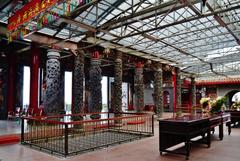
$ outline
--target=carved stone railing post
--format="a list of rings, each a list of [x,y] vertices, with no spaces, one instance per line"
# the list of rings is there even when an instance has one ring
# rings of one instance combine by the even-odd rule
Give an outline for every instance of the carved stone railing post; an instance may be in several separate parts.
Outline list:
[[[83,104],[83,100],[84,82],[84,76],[85,78],[84,69],[84,52],[82,49],[81,52],[80,50],[75,58],[74,64],[73,81],[73,105],[74,103],[73,110],[73,114],[83,113],[84,106]],[[74,120],[81,120],[81,117],[79,117]]]
[[[136,107],[137,112],[142,112],[144,108],[144,91],[143,74],[143,63],[142,65],[140,61],[139,63],[136,64],[134,80],[134,88],[136,99]]]
[[[163,91],[162,87],[163,83],[162,68],[162,64],[158,63],[157,65],[156,63],[156,67],[154,73],[154,98],[153,98],[155,103],[156,109],[156,113],[159,118],[162,118],[163,112]]]
[[[99,58],[99,52],[97,51],[96,50],[93,54],[91,61],[91,65],[89,73],[89,83],[90,101],[90,112],[101,112],[102,108],[102,87],[101,83],[102,77],[101,71],[102,72],[100,67],[101,63],[100,59]],[[91,117],[94,119],[100,118],[100,115],[92,115]]]
[[[60,74],[61,76],[60,69],[60,60],[59,62],[60,55],[59,51],[54,49],[49,49],[47,55],[48,59],[46,65],[46,92],[45,103],[44,112],[48,115],[54,115],[58,114],[63,111],[62,107],[60,105],[59,101],[59,97],[61,92],[60,87],[61,82],[60,81]]]
[[[122,54],[121,52],[117,52],[115,57],[114,66],[114,105],[113,109],[114,107],[114,112],[118,113],[122,112]]]

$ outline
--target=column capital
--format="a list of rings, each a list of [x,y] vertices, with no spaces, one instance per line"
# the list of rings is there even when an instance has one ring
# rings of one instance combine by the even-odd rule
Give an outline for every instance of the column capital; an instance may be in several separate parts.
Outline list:
[[[122,57],[123,53],[120,51],[116,50],[115,53],[116,53],[116,57]]]
[[[115,63],[119,63],[122,62],[122,52],[118,51],[116,51],[115,56]]]
[[[50,59],[60,59],[60,51],[56,49],[51,49],[47,50],[48,54],[47,52],[47,57]]]
[[[157,72],[162,72],[163,71],[163,67],[161,63],[155,63],[154,70]]]

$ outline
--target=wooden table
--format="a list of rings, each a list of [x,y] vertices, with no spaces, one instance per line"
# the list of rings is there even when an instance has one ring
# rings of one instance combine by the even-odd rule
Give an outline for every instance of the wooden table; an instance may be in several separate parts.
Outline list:
[[[240,123],[240,111],[234,110],[226,110],[225,112],[232,114],[231,115],[231,123],[235,125],[236,123]]]
[[[181,117],[177,117],[161,120],[159,120],[159,135],[160,139],[159,140],[159,145],[160,153],[162,156],[162,152],[166,152],[185,155],[187,160],[189,158],[190,152],[190,143],[192,138],[202,135],[203,137],[200,142],[207,144],[209,148],[210,146],[210,126],[208,117],[205,118],[200,115],[188,115]],[[172,151],[168,150],[169,148],[183,142],[185,143],[185,150],[183,151]],[[207,135],[205,138],[205,133],[207,133]]]
[[[210,116],[209,117],[210,124],[211,130],[215,131],[214,128],[218,126],[219,126],[219,139],[222,140],[224,136],[223,126],[225,123],[228,127],[228,133],[230,136],[231,130],[231,114],[229,113],[223,113],[221,114],[217,114]]]
[[[163,151],[164,152],[179,154],[184,155],[185,155],[186,159],[189,159],[190,151],[190,143],[193,142],[191,139],[198,136],[202,136],[202,138],[196,142],[201,143],[208,145],[206,146],[210,148],[211,142],[211,138],[210,133],[211,129],[217,127],[215,126],[219,126],[219,137],[221,141],[223,138],[223,124],[230,122],[230,114],[228,113],[221,113],[223,114],[213,115],[214,116],[206,115],[187,115],[180,117],[175,117],[162,120],[159,120],[159,148],[161,156]],[[181,151],[178,149],[173,151],[168,149],[174,146],[181,143],[185,143],[185,145],[183,151]],[[231,133],[231,126],[228,126],[229,134]]]

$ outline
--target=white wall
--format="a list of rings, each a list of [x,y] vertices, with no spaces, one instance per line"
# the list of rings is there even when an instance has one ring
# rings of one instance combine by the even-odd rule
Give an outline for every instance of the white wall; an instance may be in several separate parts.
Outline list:
[[[152,98],[153,90],[152,88],[147,88],[149,89],[145,89],[144,92],[144,102],[145,106],[147,104],[154,104],[153,97]]]
[[[234,90],[236,90],[240,91],[240,85],[220,85],[222,86],[218,86],[217,89],[217,96],[221,96],[222,97],[229,93],[230,92]]]
[[[154,103],[152,95],[153,93],[153,89],[149,88],[146,89],[145,87],[144,92],[144,102],[145,106],[147,104],[153,105]],[[134,103],[134,107],[136,104],[136,97],[134,93],[133,97]]]

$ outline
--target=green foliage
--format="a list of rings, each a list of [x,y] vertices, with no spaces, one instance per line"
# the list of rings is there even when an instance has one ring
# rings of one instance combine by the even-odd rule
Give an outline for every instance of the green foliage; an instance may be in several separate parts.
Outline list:
[[[240,102],[234,102],[231,107],[232,110],[239,110],[240,108]]]
[[[221,98],[220,98],[213,102],[211,105],[210,113],[217,113],[221,111],[224,103],[226,102],[227,98],[225,97]]]
[[[181,117],[182,115],[182,110],[180,109],[178,109],[176,113],[176,117]]]

